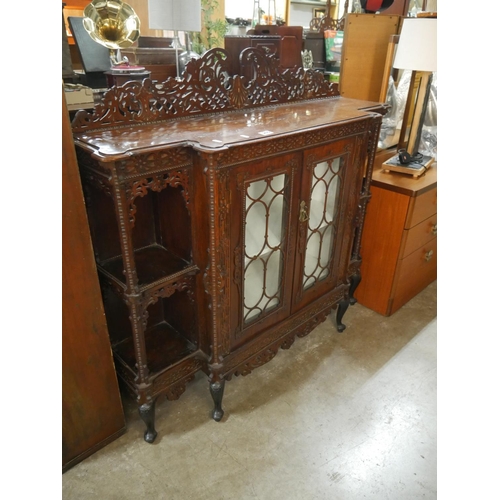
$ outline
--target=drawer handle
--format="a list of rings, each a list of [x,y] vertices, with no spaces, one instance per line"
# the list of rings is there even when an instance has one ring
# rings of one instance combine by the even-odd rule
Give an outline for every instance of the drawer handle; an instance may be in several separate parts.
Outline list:
[[[425,253],[425,257],[424,257],[426,262],[429,262],[432,258],[433,254],[433,250],[430,250]]]
[[[437,223],[432,226],[432,230],[431,231],[433,235],[437,235]]]
[[[308,220],[309,218],[307,212],[307,207],[304,200],[300,204],[299,220],[300,222],[304,222]]]

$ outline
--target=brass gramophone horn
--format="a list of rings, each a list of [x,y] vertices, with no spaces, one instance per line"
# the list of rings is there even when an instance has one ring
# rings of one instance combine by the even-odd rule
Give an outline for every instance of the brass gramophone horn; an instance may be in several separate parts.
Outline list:
[[[83,12],[84,17],[83,22],[83,26],[93,40],[107,47],[110,51],[110,57],[113,65],[117,65],[115,51],[121,48],[125,48],[130,46],[139,38],[140,32],[140,20],[131,6],[119,0],[93,0],[90,4],[86,6]]]

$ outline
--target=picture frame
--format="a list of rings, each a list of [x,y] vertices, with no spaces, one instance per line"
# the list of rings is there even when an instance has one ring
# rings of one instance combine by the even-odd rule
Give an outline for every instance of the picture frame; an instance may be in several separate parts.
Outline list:
[[[326,15],[326,8],[313,8],[313,18],[321,18]]]

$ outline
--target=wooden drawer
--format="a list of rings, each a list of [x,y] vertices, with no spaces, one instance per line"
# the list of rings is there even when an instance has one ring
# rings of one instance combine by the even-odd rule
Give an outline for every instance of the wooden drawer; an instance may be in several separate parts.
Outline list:
[[[416,197],[411,197],[410,204],[407,214],[405,225],[405,229],[410,229],[431,216],[437,213],[437,187]]]
[[[435,214],[410,229],[403,231],[403,236],[401,246],[401,251],[400,258],[405,258],[422,246],[430,242],[437,234],[437,214]]]
[[[437,278],[437,237],[434,238],[399,262],[396,274],[394,297],[389,314],[393,313]]]

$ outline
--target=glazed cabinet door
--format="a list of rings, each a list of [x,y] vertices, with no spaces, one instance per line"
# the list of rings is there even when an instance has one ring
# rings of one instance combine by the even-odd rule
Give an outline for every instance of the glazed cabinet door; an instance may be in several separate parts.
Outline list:
[[[295,274],[293,294],[293,313],[317,298],[332,290],[344,281],[354,235],[354,222],[359,196],[355,196],[355,192],[360,193],[362,180],[362,173],[360,154],[364,136],[355,136],[333,142],[328,145],[312,148],[304,152],[298,220],[298,239],[295,263]]]
[[[230,307],[230,350],[234,349],[251,339],[261,331],[287,317],[290,312],[290,292],[293,280],[294,255],[296,242],[296,222],[298,215],[299,176],[301,161],[301,153],[293,153],[246,164],[233,169],[230,180],[231,202],[231,252],[233,265],[231,282]]]

